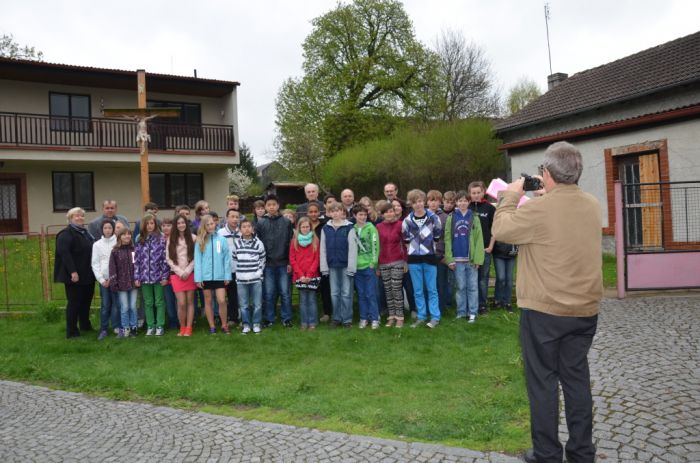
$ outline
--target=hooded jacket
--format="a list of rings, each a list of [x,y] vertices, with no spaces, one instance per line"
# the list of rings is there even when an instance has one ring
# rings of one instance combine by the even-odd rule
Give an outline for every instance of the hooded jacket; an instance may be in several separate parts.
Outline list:
[[[134,247],[130,245],[128,246],[121,246],[112,250],[110,255],[109,268],[110,290],[115,292],[122,291],[128,291],[135,288],[134,282],[135,278],[134,269]]]
[[[321,238],[320,265],[321,273],[328,274],[330,268],[346,268],[349,275],[354,275],[357,267],[357,245],[355,233],[352,223],[346,220],[336,227],[331,220],[323,226]]]
[[[378,233],[376,227],[372,224],[368,222],[361,228],[355,223],[354,227],[357,243],[357,270],[362,270],[371,267],[375,269],[377,268],[380,250]]]
[[[236,284],[248,284],[262,281],[266,258],[266,252],[264,246],[259,238],[254,236],[250,239],[245,239],[241,237],[235,238],[233,242],[233,249],[232,253],[234,264],[234,272],[236,275]]]
[[[135,259],[134,264],[135,279],[143,284],[154,284],[159,283],[164,280],[168,280],[170,271],[169,267],[166,260],[166,241],[162,234],[157,235],[151,234],[142,242],[137,242],[135,250]]]
[[[290,253],[289,258],[293,271],[293,281],[295,282],[303,277],[314,278],[320,276],[319,270],[320,262],[320,244],[318,242],[315,250],[313,242],[304,247],[298,242],[294,243],[295,237],[290,245]]]
[[[289,264],[289,247],[293,234],[293,229],[290,221],[286,218],[280,215],[271,216],[266,215],[257,222],[255,229],[256,234],[263,244],[265,248],[267,266],[280,266]]]
[[[445,260],[448,265],[458,260],[463,262],[467,261],[475,265],[482,265],[485,257],[484,252],[484,243],[481,229],[479,216],[473,210],[467,209],[466,215],[462,216],[460,209],[456,208],[447,218],[445,230]]]
[[[199,243],[195,242],[194,259],[195,264],[194,266],[195,282],[200,283],[206,281],[231,281],[231,255],[226,238],[212,233],[206,243],[204,251],[202,251]]]
[[[97,281],[101,284],[109,280],[109,263],[111,252],[116,243],[116,236],[113,235],[109,238],[105,238],[104,236],[93,244],[91,263],[93,273]]]

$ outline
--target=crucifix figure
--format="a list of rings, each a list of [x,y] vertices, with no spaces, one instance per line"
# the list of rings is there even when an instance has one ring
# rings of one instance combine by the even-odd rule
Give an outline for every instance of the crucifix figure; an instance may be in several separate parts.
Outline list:
[[[146,203],[151,201],[150,194],[149,177],[148,154],[148,145],[151,140],[148,130],[148,121],[156,117],[179,117],[180,113],[178,109],[165,108],[147,108],[146,99],[146,83],[144,70],[137,70],[137,84],[138,108],[134,109],[105,109],[104,112],[105,117],[121,117],[135,121],[137,124],[137,130],[136,141],[139,147],[140,151],[141,189],[141,202],[142,208]]]

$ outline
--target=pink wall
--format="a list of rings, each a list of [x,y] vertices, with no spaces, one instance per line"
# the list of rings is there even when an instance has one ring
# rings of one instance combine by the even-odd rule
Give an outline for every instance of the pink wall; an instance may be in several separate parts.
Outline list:
[[[674,252],[670,253],[627,254],[627,289],[652,289],[667,288],[700,287],[700,252]]]

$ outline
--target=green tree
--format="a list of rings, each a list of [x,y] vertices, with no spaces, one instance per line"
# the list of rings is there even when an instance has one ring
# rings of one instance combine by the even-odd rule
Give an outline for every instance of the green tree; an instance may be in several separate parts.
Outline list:
[[[254,159],[249,146],[244,142],[240,144],[239,154],[240,158],[238,167],[243,170],[243,171],[253,182],[257,181],[257,171]]]
[[[513,115],[523,109],[527,105],[541,96],[541,92],[539,86],[531,79],[523,77],[512,87],[509,93],[507,101],[507,107],[509,115]]]
[[[0,38],[0,57],[39,61],[43,61],[43,52],[39,51],[33,46],[21,46],[14,40],[14,36],[10,34],[10,35],[3,34]]]
[[[293,171],[299,166],[319,165],[318,160],[334,154],[345,147],[378,136],[384,136],[396,127],[396,119],[416,114],[424,99],[422,90],[429,84],[434,62],[431,55],[415,37],[412,24],[401,3],[396,0],[355,0],[350,3],[341,3],[334,9],[312,21],[313,29],[303,44],[304,55],[303,78],[286,80],[280,90],[277,100],[277,145],[282,163]]]

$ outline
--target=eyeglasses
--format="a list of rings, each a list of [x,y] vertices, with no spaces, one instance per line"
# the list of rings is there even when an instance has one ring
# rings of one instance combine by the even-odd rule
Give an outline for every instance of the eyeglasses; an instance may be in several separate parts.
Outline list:
[[[537,167],[538,173],[541,177],[543,175],[544,169],[544,165],[542,164]]]

